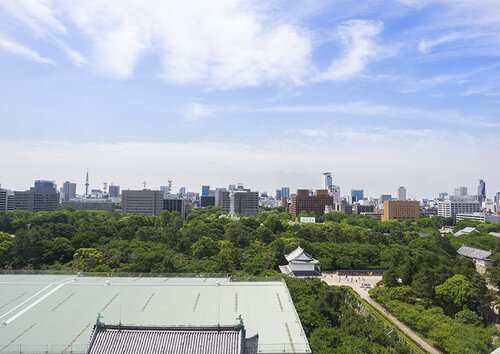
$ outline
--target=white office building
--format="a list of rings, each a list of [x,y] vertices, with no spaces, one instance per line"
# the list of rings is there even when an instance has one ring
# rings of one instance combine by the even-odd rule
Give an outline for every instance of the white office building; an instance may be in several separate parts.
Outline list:
[[[456,216],[456,220],[457,222],[461,220],[475,220],[483,222],[498,223],[500,223],[500,215],[484,212],[475,212],[471,213],[457,213]]]
[[[400,201],[405,201],[407,200],[406,193],[406,188],[404,186],[399,186],[397,193],[399,202]]]
[[[477,201],[458,201],[446,200],[444,201],[438,202],[438,216],[447,217],[451,217],[456,219],[457,214],[461,214],[466,213],[466,214],[480,212],[480,203]]]

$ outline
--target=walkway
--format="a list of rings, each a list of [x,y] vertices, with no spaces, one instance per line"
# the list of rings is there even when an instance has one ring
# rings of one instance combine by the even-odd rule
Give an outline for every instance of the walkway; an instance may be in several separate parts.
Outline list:
[[[361,277],[353,276],[354,277],[348,276],[346,280],[345,276],[340,277],[335,274],[325,274],[324,280],[328,285],[343,286],[349,286],[360,295],[360,297],[364,299],[383,313],[398,326],[400,330],[410,337],[415,341],[423,348],[431,354],[438,354],[440,353],[415,332],[396,318],[387,312],[384,308],[371,298],[368,292],[368,289],[360,286],[363,284],[370,284],[372,288],[383,278],[380,276],[359,276]]]

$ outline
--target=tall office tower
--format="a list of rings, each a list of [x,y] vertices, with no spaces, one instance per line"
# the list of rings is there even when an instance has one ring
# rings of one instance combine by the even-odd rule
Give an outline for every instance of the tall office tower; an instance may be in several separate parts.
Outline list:
[[[323,174],[323,185],[322,187],[330,192],[331,192],[331,188],[333,185],[333,180],[332,173],[330,172],[326,172],[324,173]]]
[[[384,221],[395,219],[399,221],[404,221],[406,220],[415,221],[419,220],[420,212],[420,207],[418,201],[405,201],[400,200],[396,201],[384,201],[384,213],[381,220]]]
[[[63,185],[62,192],[64,201],[69,201],[74,198],[76,197],[76,183],[72,183],[68,181],[66,181]]]
[[[406,201],[407,199],[406,192],[406,188],[404,186],[400,186],[398,189],[397,193],[398,197],[398,201]]]
[[[206,185],[202,186],[202,191],[201,196],[209,196],[210,194],[210,186]]]
[[[494,199],[495,199],[495,202],[500,202],[500,192],[497,192]]]
[[[317,217],[323,215],[325,211],[325,207],[328,205],[333,206],[333,198],[329,195],[327,190],[316,190],[313,196],[309,196],[309,190],[305,189],[298,189],[295,196],[292,196],[291,213],[292,217],[296,217],[302,211],[310,212],[314,212]]]
[[[468,187],[462,186],[458,186],[460,187],[456,187],[454,191],[454,196],[459,197],[464,197],[468,195],[467,188]]]
[[[440,200],[444,200],[446,196],[447,198],[448,194],[447,192],[441,192],[440,194],[439,192],[438,199]]]
[[[86,176],[85,191],[85,195],[87,196],[90,194],[88,193],[89,187],[89,177],[88,172],[87,170]]]
[[[280,189],[276,189],[276,200],[277,200],[281,201],[282,199],[282,190]]]
[[[485,180],[480,179],[479,182],[478,189],[478,193],[477,193],[479,202],[482,202],[486,200],[486,185],[484,181]]]
[[[120,186],[115,185],[111,184],[109,187],[109,196],[112,198],[118,198],[120,195]]]
[[[242,184],[238,184],[237,188],[231,191],[230,196],[230,214],[237,215],[235,214],[240,214],[243,216],[258,216],[259,212],[259,193],[250,191],[250,189],[245,189]]]
[[[290,188],[288,187],[282,187],[281,190],[281,197],[284,198],[290,198]]]
[[[60,194],[57,190],[57,186],[52,181],[36,180],[35,185],[26,191],[14,191],[14,205],[15,209],[26,210],[33,212],[44,211],[53,211],[59,209],[59,200]]]
[[[14,192],[13,192],[9,190],[7,192],[7,210],[10,211],[15,210],[15,205]]]
[[[160,191],[161,191],[165,194],[163,195],[168,195],[170,190],[169,186],[160,186]]]
[[[351,191],[351,195],[352,203],[359,201],[364,199],[364,191],[363,189],[359,190],[352,189]]]
[[[230,192],[228,191],[224,188],[217,188],[215,192],[215,206],[217,207],[221,207],[221,211],[228,212],[229,214],[230,210]]]
[[[0,187],[0,211],[4,211],[7,210],[8,202],[8,191],[5,189],[1,189]]]
[[[150,190],[147,189],[143,190],[122,190],[122,213],[135,214],[154,215],[159,216],[164,207],[164,192],[162,191]]]
[[[179,195],[183,196],[184,195],[186,194],[186,188],[184,187],[180,187],[179,190]]]

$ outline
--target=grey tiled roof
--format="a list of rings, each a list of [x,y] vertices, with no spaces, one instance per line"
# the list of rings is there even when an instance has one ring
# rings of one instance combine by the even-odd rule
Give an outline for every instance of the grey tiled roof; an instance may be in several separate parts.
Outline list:
[[[492,253],[491,251],[487,251],[469,247],[465,246],[461,246],[457,251],[457,255],[458,254],[465,257],[476,259],[481,259],[483,260],[488,258]]]
[[[258,339],[257,335],[245,340],[245,330],[232,327],[170,327],[148,326],[109,325],[102,327],[94,327],[86,354],[126,354],[154,353],[225,354],[239,353],[246,354],[257,353]]]

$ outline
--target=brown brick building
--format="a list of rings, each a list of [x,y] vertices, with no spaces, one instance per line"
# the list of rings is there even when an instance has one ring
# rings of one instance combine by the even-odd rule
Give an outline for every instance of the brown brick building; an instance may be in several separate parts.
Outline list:
[[[316,190],[314,196],[309,196],[309,190],[305,189],[298,189],[295,196],[292,197],[291,210],[292,217],[296,217],[301,211],[305,211],[308,213],[312,211],[314,212],[316,216],[320,216],[324,214],[326,205],[333,205],[333,197],[328,195],[328,190]]]
[[[384,213],[382,216],[381,220],[384,221],[395,219],[399,221],[403,221],[408,220],[415,221],[419,220],[420,212],[420,207],[418,201],[384,201]]]

